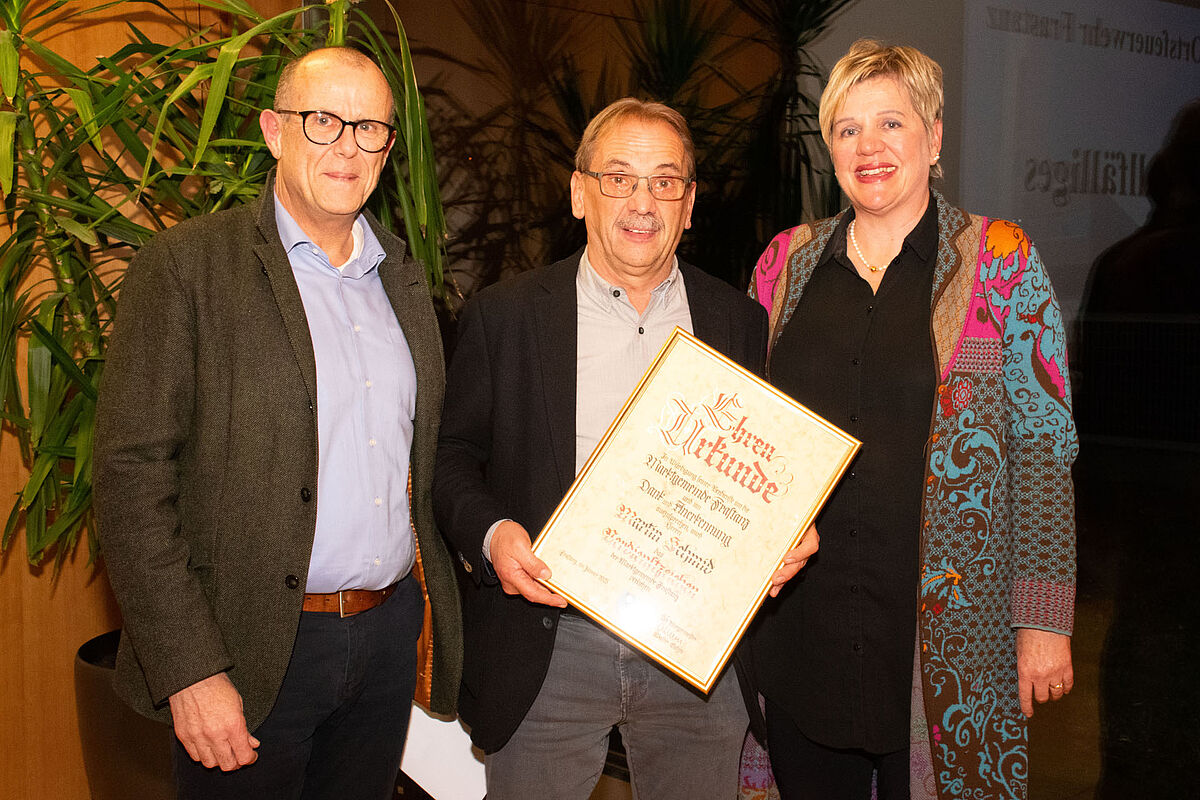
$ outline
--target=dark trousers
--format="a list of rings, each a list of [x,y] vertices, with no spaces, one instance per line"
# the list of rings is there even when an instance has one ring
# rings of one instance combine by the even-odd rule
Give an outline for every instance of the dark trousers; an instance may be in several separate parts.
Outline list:
[[[907,800],[910,796],[910,761],[908,748],[891,753],[877,754],[857,749],[841,749],[825,747],[804,736],[791,718],[768,700],[766,706],[767,750],[781,800],[870,800],[873,774],[877,777],[878,800]]]
[[[416,675],[416,643],[422,624],[423,600],[418,582],[411,575],[400,582],[392,596],[377,608],[343,619],[335,613],[302,613],[292,657],[273,710],[253,735],[260,740],[257,762],[229,773],[207,768],[191,759],[176,738],[174,745],[174,772],[179,800],[385,800],[393,796],[410,715]]]

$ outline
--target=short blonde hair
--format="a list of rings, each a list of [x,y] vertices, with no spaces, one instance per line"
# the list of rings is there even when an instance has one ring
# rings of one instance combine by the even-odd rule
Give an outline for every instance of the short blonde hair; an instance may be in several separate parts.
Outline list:
[[[849,92],[857,85],[872,78],[885,77],[894,79],[907,91],[911,103],[926,128],[927,133],[932,133],[935,123],[942,119],[944,106],[943,77],[942,69],[935,61],[913,47],[889,45],[870,39],[859,39],[853,43],[848,51],[835,65],[820,101],[819,114],[819,126],[827,147],[831,147],[834,120],[844,103]],[[942,178],[940,162],[931,166],[931,177]]]
[[[575,155],[575,169],[580,172],[589,170],[600,138],[616,125],[629,120],[664,123],[673,129],[682,142],[685,152],[685,163],[683,167],[687,174],[681,177],[694,178],[695,164],[694,144],[686,121],[680,113],[660,102],[644,101],[631,97],[626,97],[611,103],[593,117],[584,131]]]

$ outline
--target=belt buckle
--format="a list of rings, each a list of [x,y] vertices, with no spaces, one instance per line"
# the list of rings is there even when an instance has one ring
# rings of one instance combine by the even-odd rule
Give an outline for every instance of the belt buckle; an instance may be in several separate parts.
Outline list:
[[[344,619],[347,615],[344,610],[344,598],[345,594],[343,590],[338,592],[339,612],[339,618]]]

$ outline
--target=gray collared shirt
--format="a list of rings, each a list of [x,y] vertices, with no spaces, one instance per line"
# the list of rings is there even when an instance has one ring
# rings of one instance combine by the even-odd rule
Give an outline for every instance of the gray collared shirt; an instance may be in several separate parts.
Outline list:
[[[576,473],[580,471],[606,431],[675,327],[693,332],[692,320],[682,276],[676,258],[666,279],[654,289],[645,311],[639,314],[630,301],[625,288],[607,284],[591,266],[585,249],[576,274],[577,312]]]
[[[577,324],[576,425],[576,474],[580,471],[650,364],[676,326],[694,334],[686,291],[676,257],[666,279],[654,289],[645,311],[639,314],[630,302],[625,288],[608,284],[592,268],[585,248],[578,267],[576,283]],[[491,560],[490,543],[497,526],[507,520],[499,520],[488,529],[482,548],[485,559]]]

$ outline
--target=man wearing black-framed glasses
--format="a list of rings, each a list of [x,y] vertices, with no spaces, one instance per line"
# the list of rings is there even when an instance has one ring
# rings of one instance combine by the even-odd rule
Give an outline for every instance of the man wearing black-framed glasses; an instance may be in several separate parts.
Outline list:
[[[601,775],[611,727],[620,728],[637,797],[659,800],[735,797],[748,715],[734,670],[727,669],[707,696],[700,695],[594,623],[535,580],[549,577],[548,567],[531,550],[530,533],[541,530],[674,326],[682,327],[751,370],[762,372],[766,349],[766,314],[741,292],[681,261],[674,255],[695,203],[694,154],[686,123],[677,111],[628,97],[605,108],[588,125],[578,149],[570,186],[571,212],[585,223],[587,247],[568,258],[482,291],[464,307],[450,367],[435,472],[434,503],[439,525],[479,588],[466,594],[464,675],[459,711],[485,756],[489,800],[586,800]],[[808,535],[773,577],[772,594],[797,572],[815,549],[816,535]]]
[[[126,622],[116,680],[123,695],[141,712],[174,724],[175,783],[182,800],[305,798],[380,800],[392,798],[416,685],[418,639],[428,601],[433,622],[422,672],[433,676],[417,698],[440,713],[453,713],[459,680],[460,622],[452,562],[433,524],[429,492],[444,377],[440,336],[421,266],[405,255],[405,245],[363,210],[395,139],[392,92],[378,67],[358,51],[327,47],[285,66],[278,84],[275,109],[261,111],[260,126],[277,164],[257,202],[181,224],[143,246],[126,274],[97,410],[95,501],[109,573]]]
[[[286,114],[299,116],[302,120],[303,132],[310,142],[320,145],[330,145],[335,143],[342,135],[346,128],[350,128],[355,142],[362,151],[371,154],[379,153],[390,148],[396,132],[394,126],[382,121],[368,119],[353,121],[346,121],[329,111],[319,110],[300,111],[281,109],[275,109],[275,114]]]

